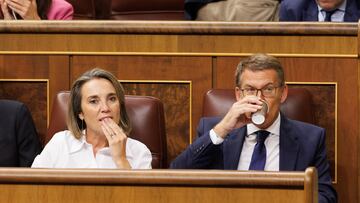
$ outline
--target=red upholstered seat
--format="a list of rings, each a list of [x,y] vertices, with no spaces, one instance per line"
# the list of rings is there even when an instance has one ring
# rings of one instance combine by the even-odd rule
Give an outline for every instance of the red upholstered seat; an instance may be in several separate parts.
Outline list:
[[[96,19],[95,6],[94,0],[66,0],[73,6],[74,10],[74,17],[73,15],[74,20],[83,19],[83,20],[90,19]]]
[[[184,10],[183,6],[184,2],[183,0],[147,0],[143,1],[123,0],[111,0],[111,19],[122,20],[185,20],[184,14]]]
[[[143,1],[125,0],[66,0],[73,5],[74,9],[74,19],[101,19],[124,20],[185,20],[184,13],[184,4],[183,0],[147,0]]]

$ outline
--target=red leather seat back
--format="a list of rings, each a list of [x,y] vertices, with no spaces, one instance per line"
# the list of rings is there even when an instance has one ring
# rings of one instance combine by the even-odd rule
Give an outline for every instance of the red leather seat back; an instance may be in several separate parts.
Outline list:
[[[147,0],[143,1],[123,0],[111,0],[111,19],[122,20],[183,20],[185,19],[184,15],[183,0]]]
[[[184,4],[183,0],[149,0],[145,1],[123,0],[66,0],[73,5],[74,9],[74,19],[88,19],[86,20],[97,19],[127,20],[185,20],[184,13]]]
[[[74,10],[74,14],[73,18],[74,20],[78,20],[82,19],[84,20],[89,19],[89,20],[97,18],[96,17],[94,0],[66,0],[73,6]]]

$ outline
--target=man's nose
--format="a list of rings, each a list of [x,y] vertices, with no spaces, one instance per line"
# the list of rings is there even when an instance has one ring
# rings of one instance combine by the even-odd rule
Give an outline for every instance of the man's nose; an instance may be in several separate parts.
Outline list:
[[[257,92],[256,96],[260,98],[264,99],[264,96],[261,89],[258,89]]]
[[[257,94],[256,95],[257,97],[261,97],[262,93],[262,90],[261,89],[257,89]]]

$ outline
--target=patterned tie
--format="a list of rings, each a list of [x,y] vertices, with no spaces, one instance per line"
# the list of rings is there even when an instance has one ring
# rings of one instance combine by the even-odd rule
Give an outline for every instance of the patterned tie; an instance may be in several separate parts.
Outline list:
[[[249,165],[249,170],[264,170],[265,165],[266,161],[266,148],[264,142],[268,136],[269,134],[269,132],[267,131],[261,130],[256,132],[257,135],[256,140],[257,138],[257,142],[254,148],[253,154],[251,160],[250,167]]]
[[[327,22],[331,22],[332,20],[331,19],[332,15],[339,9],[337,9],[330,11],[325,11],[324,9],[325,13],[325,17],[324,21]]]

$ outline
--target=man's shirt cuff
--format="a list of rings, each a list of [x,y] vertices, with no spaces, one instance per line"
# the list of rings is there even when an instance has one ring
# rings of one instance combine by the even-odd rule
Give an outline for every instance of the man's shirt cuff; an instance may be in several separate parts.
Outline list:
[[[222,143],[223,143],[224,139],[217,135],[213,129],[211,129],[209,133],[210,138],[212,142],[214,145],[218,145]]]

